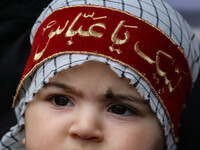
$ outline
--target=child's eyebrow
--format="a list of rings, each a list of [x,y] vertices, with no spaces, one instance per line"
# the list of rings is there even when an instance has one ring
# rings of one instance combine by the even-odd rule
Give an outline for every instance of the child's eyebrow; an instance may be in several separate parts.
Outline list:
[[[44,88],[53,86],[64,89],[68,89],[68,88],[65,84],[53,82],[49,83],[45,83],[43,87],[46,87]]]
[[[148,104],[148,101],[145,101],[144,99],[136,97],[131,95],[126,95],[116,94],[115,95],[111,89],[108,89],[105,95],[106,98],[113,100],[126,100],[136,102],[136,103],[144,105],[145,103],[145,105]]]
[[[63,84],[65,83],[55,82],[47,82],[49,83],[45,83],[43,87],[44,88],[52,87],[61,89],[61,90],[65,91],[69,91],[77,94],[81,96],[82,96],[83,93],[81,91],[77,90],[78,89],[73,86],[74,85],[65,84],[67,83]]]
[[[48,82],[50,83],[45,83],[43,87],[44,88],[50,87],[54,87],[59,88],[63,90],[68,90],[77,91],[78,92],[73,86],[61,83],[57,82]]]

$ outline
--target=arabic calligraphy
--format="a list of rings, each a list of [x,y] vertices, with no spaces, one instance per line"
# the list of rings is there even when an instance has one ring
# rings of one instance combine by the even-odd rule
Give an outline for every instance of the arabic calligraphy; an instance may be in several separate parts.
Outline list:
[[[72,23],[69,27],[65,35],[67,37],[72,37],[76,35],[77,34],[81,35],[82,36],[91,36],[99,38],[100,38],[104,35],[101,33],[99,33],[93,30],[94,27],[99,27],[105,29],[106,29],[106,26],[102,23],[98,23],[94,24],[89,27],[88,31],[83,31],[82,29],[83,25],[80,26],[77,31],[72,30],[72,29],[80,17],[82,16],[86,18],[88,18],[89,17],[94,19],[95,20],[106,18],[106,15],[105,17],[101,17],[95,18],[93,17],[95,13],[91,14],[93,15],[88,15],[80,13],[76,16],[76,17]]]
[[[107,16],[98,17],[94,17],[95,13],[94,11],[91,16],[90,14],[87,15],[86,13],[84,14],[83,15],[84,18],[89,18],[89,17],[93,19],[94,20],[98,20],[107,18]]]
[[[172,81],[168,79],[167,74],[167,72],[165,72],[160,68],[160,64],[159,59],[160,61],[160,55],[162,55],[170,59],[174,64],[174,61],[172,57],[168,54],[165,52],[161,50],[158,50],[156,53],[156,59],[154,60],[152,59],[141,51],[138,46],[139,42],[140,41],[137,41],[134,46],[134,49],[136,53],[140,56],[146,61],[150,64],[156,64],[156,68],[157,72],[158,75],[164,78],[164,82],[168,87],[169,91],[172,92],[176,89],[182,79],[182,76],[180,76],[177,82],[173,88],[172,83]],[[176,67],[174,71],[175,73],[180,74],[180,72],[185,73]],[[159,82],[159,78],[156,77],[156,74],[153,74],[153,79],[155,79],[158,84]],[[161,91],[164,92],[164,89],[160,90],[157,92],[161,93]]]
[[[112,52],[117,51],[118,54],[121,54],[121,50],[119,49],[115,49],[113,46],[114,44],[119,45],[125,44],[128,40],[130,37],[130,35],[128,31],[125,32],[124,35],[125,38],[123,39],[118,38],[118,35],[119,31],[122,27],[131,28],[138,28],[138,26],[123,25],[125,21],[126,20],[122,20],[122,22],[121,20],[115,29],[112,35],[111,36],[111,40],[113,43],[113,45],[109,47],[110,51]]]
[[[90,18],[93,20],[97,20],[106,19],[107,17],[108,16],[103,16],[95,17],[95,12],[91,13],[93,14],[88,14],[81,12],[75,17],[71,24],[68,23],[71,21],[67,20],[65,23],[63,27],[59,26],[55,29],[54,28],[55,25],[58,24],[56,20],[49,22],[47,26],[43,28],[43,32],[42,35],[43,35],[48,31],[46,30],[51,29],[50,33],[48,35],[48,39],[43,49],[38,53],[38,48],[40,45],[36,48],[36,52],[34,57],[34,61],[36,61],[40,59],[48,46],[51,39],[56,36],[62,33],[66,30],[65,35],[66,38],[71,38],[67,41],[67,45],[69,46],[73,44],[73,38],[76,34],[77,35],[84,37],[88,37],[101,38],[104,34],[105,33],[98,32],[95,30],[100,29],[106,30],[106,26],[104,23],[100,22],[95,23],[89,26],[88,29],[89,30],[83,30],[83,24],[79,25],[78,29],[74,30],[74,26],[79,24],[78,23],[78,22],[81,17],[86,19]],[[126,43],[130,38],[130,33],[127,31],[124,32],[124,39],[119,38],[118,35],[120,31],[120,29],[125,28],[129,28],[134,29],[139,27],[137,26],[127,25],[125,24],[125,20],[121,20],[116,27],[111,35],[111,40],[113,43],[112,45],[108,47],[111,52],[117,52],[117,54],[121,54],[122,53],[120,49],[118,48],[114,48],[115,45],[122,45]],[[68,26],[68,30],[67,28]]]
[[[67,42],[69,46],[73,44],[72,37],[78,34],[81,36],[87,37],[90,36],[98,38],[101,38],[103,35],[103,33],[100,33],[94,30],[95,26],[97,28],[107,29],[106,28],[105,24],[101,23],[97,23],[93,24],[89,27],[88,31],[85,31],[82,29],[83,25],[79,25],[81,26],[75,32],[73,29],[74,26],[78,21],[81,16],[85,18],[91,18],[94,20],[98,20],[107,18],[107,16],[95,17],[94,18],[95,13],[94,12],[90,15],[91,14],[83,14],[82,12],[78,14],[68,28],[68,29],[65,34],[65,37],[70,37],[70,40]],[[43,32],[42,35],[44,35],[47,29],[48,29],[52,28],[49,34],[48,33],[48,38],[47,42],[45,46],[40,53],[37,52],[38,48],[40,45],[36,48],[36,52],[34,57],[34,61],[36,61],[40,59],[45,51],[51,39],[57,35],[61,34],[67,27],[69,23],[69,20],[66,21],[64,26],[62,29],[61,26],[60,26],[54,30],[53,26],[57,24],[57,22],[58,21],[54,20],[49,23],[48,24],[47,26],[43,28]]]
[[[34,56],[34,60],[36,61],[40,59],[45,51],[51,39],[56,35],[58,35],[62,33],[65,29],[68,24],[69,21],[68,20],[65,24],[65,26],[61,29],[60,30],[60,25],[54,32],[53,29],[51,30],[48,36],[48,40],[45,46],[42,51],[38,53],[37,51],[39,46],[38,44],[36,51],[36,52]],[[47,28],[43,28],[43,33],[42,33],[44,36],[44,33],[47,29],[51,27],[57,23],[56,20],[54,20],[50,22],[46,27]]]

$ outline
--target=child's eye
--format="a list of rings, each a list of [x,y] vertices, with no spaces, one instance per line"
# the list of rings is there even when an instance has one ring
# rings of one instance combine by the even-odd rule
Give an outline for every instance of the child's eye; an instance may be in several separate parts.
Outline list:
[[[52,102],[54,105],[59,106],[66,106],[64,107],[69,106],[67,107],[72,106],[73,106],[73,104],[69,98],[65,96],[61,95],[53,95],[55,96],[51,96],[48,100]]]
[[[124,116],[133,115],[137,115],[138,114],[136,110],[130,108],[121,104],[119,104],[111,106],[108,110],[109,112],[114,113],[120,115],[126,115]]]

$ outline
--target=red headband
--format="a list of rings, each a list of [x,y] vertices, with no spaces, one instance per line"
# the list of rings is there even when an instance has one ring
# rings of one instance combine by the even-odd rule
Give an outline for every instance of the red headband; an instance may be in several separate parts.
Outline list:
[[[44,21],[40,26],[37,31],[34,38],[31,55],[30,56],[17,91],[17,95],[23,81],[41,64],[45,61],[58,55],[72,53],[97,55],[108,58],[114,61],[129,67],[145,79],[161,101],[174,127],[175,134],[177,134],[180,115],[184,101],[190,90],[192,82],[190,70],[186,58],[182,49],[177,45],[164,33],[155,26],[144,20],[126,12],[116,9],[90,5],[80,5],[62,8],[55,11],[49,16]]]

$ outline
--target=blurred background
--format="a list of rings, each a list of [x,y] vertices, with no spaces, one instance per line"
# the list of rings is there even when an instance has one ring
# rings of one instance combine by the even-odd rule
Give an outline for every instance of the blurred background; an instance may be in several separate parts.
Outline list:
[[[200,0],[164,0],[167,2],[183,16],[188,22],[192,27],[194,31],[195,32],[199,42],[200,42]]]
[[[42,11],[52,0],[13,0],[5,1],[1,0],[0,3],[0,97],[0,138],[12,126],[16,123],[14,112],[11,107],[12,101],[12,97],[15,93],[15,90],[17,86],[24,68],[26,62],[31,49],[29,38],[30,31],[32,26],[36,19]],[[197,82],[194,86],[194,89],[186,102],[186,106],[182,114],[181,118],[181,122],[179,134],[179,141],[178,150],[200,150],[200,84],[200,75]],[[200,0],[165,0],[174,8],[181,13],[183,17],[187,20],[192,27],[194,31],[199,42],[200,42]]]

